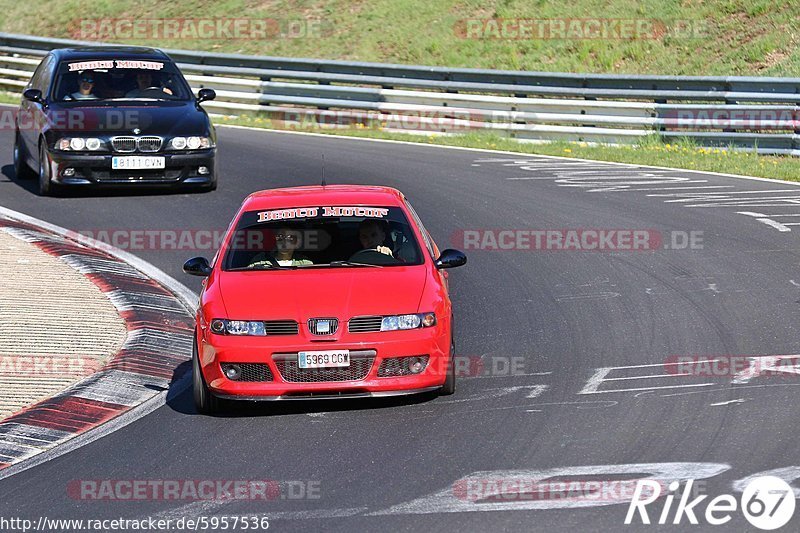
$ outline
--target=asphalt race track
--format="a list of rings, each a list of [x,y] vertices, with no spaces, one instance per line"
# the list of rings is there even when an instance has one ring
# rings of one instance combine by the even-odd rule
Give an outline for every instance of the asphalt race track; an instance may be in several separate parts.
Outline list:
[[[12,133],[1,132],[0,205],[84,233],[115,229],[166,230],[224,230],[244,196],[258,189],[320,183],[323,153],[327,183],[387,184],[404,191],[441,247],[460,247],[459,234],[477,230],[651,229],[663,238],[655,250],[619,251],[466,250],[470,263],[451,274],[459,354],[482,362],[458,383],[457,395],[447,398],[249,407],[225,417],[196,416],[189,393],[118,431],[70,453],[0,481],[0,505],[5,516],[78,518],[195,517],[202,515],[266,515],[276,531],[314,530],[353,531],[623,530],[627,507],[609,496],[578,502],[557,497],[470,501],[458,492],[466,481],[517,476],[533,478],[542,470],[555,480],[615,480],[688,470],[684,478],[709,476],[700,488],[711,496],[735,493],[735,483],[774,469],[788,481],[800,476],[798,375],[785,371],[754,375],[679,375],[670,365],[676,355],[718,359],[799,354],[800,245],[800,188],[791,184],[583,162],[321,137],[219,128],[220,190],[208,194],[101,193],[63,198],[38,198],[31,182],[17,182],[11,166]],[[82,501],[67,494],[70,481],[87,480],[274,480],[302,482],[317,489],[316,497],[267,501]],[[196,290],[200,280],[182,274],[181,265],[194,251],[148,249],[131,251]],[[750,526],[738,513],[726,527],[690,526],[684,516],[679,530],[743,530]],[[682,239],[687,234],[703,239],[686,248]],[[662,506],[653,504],[649,518],[656,522]]]

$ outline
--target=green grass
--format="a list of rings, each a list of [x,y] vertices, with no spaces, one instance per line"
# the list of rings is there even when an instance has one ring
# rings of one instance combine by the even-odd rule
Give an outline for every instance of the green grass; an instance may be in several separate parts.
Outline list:
[[[644,139],[635,145],[625,146],[596,145],[572,142],[554,142],[541,144],[523,143],[494,134],[476,133],[455,136],[406,134],[382,131],[370,128],[332,129],[316,128],[307,130],[316,133],[416,142],[436,145],[509,151],[525,154],[537,154],[666,167],[752,176],[791,181],[800,181],[800,158],[759,155],[755,153],[698,147],[688,140],[682,140],[673,144],[664,143],[654,136]],[[266,118],[254,116],[221,117],[214,121],[218,124],[229,124],[272,129],[277,125]]]
[[[358,60],[463,67],[580,72],[707,75],[759,75],[800,76],[800,42],[798,38],[800,4],[795,0],[587,0],[570,3],[541,0],[190,0],[167,2],[159,0],[40,0],[34,9],[23,2],[1,1],[0,26],[3,31],[58,37],[80,37],[81,21],[97,19],[142,20],[161,18],[230,18],[273,19],[285,32],[291,23],[300,28],[290,38],[234,39],[130,39],[123,35],[115,41],[164,47],[285,56]],[[646,19],[657,22],[656,38],[610,39],[525,39],[463,38],[464,19]],[[695,34],[677,31],[677,20],[693,26]],[[317,25],[315,31],[304,31],[310,21]]]

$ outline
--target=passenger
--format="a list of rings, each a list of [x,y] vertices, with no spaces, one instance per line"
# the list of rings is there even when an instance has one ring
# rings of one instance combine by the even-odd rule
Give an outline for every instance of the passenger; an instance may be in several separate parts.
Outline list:
[[[99,98],[93,93],[95,83],[94,72],[87,70],[80,74],[79,79],[79,90],[69,95],[69,99],[76,100],[95,100]]]

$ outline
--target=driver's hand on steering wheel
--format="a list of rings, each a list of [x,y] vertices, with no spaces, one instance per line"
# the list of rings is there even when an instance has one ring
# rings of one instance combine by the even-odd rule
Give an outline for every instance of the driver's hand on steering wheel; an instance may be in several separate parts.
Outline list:
[[[266,259],[261,259],[263,260],[258,260],[250,262],[247,266],[247,268],[258,268],[270,266],[274,266],[276,265],[272,262]]]
[[[382,253],[391,257],[393,257],[393,255],[391,249],[385,246],[379,246],[375,249],[379,252]]]

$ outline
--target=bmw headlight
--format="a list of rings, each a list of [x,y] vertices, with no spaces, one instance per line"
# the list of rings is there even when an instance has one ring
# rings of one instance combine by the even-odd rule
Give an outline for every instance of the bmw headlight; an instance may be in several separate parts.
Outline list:
[[[211,139],[207,137],[195,136],[189,137],[173,137],[170,144],[173,149],[180,150],[188,149],[192,150],[201,149],[206,149],[212,147]]]
[[[382,319],[380,331],[386,331],[403,330],[416,329],[422,327],[430,327],[436,324],[435,313],[423,313],[421,314],[414,314],[387,316]]]
[[[103,148],[103,142],[98,138],[91,138],[73,137],[71,138],[61,138],[56,144],[56,149],[63,151],[82,151],[86,150],[91,151],[97,151]]]
[[[242,336],[265,336],[266,334],[264,323],[260,321],[251,321],[233,320],[215,319],[211,321],[210,327],[212,332],[218,334],[222,334]]]
[[[183,150],[186,146],[186,138],[184,137],[174,137],[171,142],[171,146],[176,149]]]

